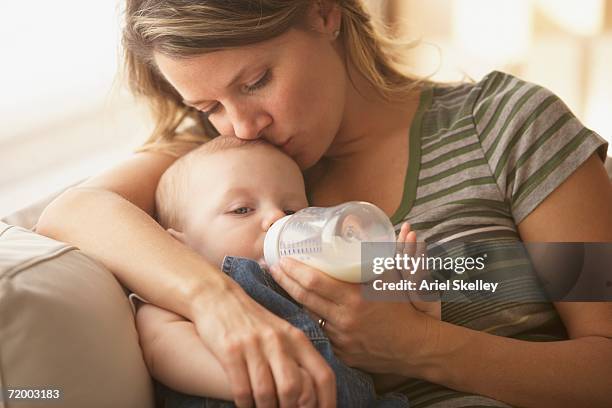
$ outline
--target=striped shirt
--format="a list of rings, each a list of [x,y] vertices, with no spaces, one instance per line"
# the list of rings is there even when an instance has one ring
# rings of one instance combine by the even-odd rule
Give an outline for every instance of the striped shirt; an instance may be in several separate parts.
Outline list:
[[[423,90],[419,107],[410,130],[410,155],[402,202],[392,219],[397,230],[403,221],[409,221],[419,240],[432,244],[460,242],[478,242],[488,246],[488,253],[520,241],[517,225],[522,221],[587,159],[595,152],[605,160],[607,144],[599,135],[583,126],[559,98],[546,89],[501,72],[492,72],[479,82],[456,85],[434,85]],[[562,323],[552,304],[541,302],[488,302],[468,299],[464,302],[442,302],[442,319],[455,324],[498,335],[536,341],[547,341],[567,338]],[[488,398],[462,393],[422,381],[412,381],[397,389],[410,396],[412,408],[430,407],[509,406]],[[516,284],[508,290],[537,291],[533,277],[521,272],[529,268],[528,256],[515,256],[492,263],[485,274],[503,274],[516,276]]]

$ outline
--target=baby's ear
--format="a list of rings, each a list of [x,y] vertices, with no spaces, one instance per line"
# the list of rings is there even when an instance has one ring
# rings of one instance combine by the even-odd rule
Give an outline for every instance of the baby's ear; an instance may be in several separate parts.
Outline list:
[[[179,231],[177,231],[171,228],[168,228],[167,231],[171,236],[180,242],[184,244],[186,244],[186,238],[184,233]]]

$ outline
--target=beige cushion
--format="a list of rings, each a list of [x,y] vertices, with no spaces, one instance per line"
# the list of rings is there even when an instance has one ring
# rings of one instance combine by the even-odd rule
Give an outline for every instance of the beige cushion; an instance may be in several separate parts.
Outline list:
[[[20,228],[0,223],[0,388],[57,388],[63,392],[63,401],[58,405],[44,404],[51,406],[74,407],[153,407],[152,384],[143,360],[130,307],[124,292],[110,272],[75,248]],[[19,407],[32,405],[11,401],[0,402],[0,406]]]

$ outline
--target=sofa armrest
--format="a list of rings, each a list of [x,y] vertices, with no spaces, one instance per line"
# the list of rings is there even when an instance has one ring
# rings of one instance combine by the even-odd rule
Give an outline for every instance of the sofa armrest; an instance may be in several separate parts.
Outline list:
[[[0,388],[58,389],[62,393],[59,407],[154,407],[153,386],[142,357],[132,314],[125,292],[109,271],[74,247],[39,235],[25,229],[0,223],[0,364]],[[17,407],[25,405],[8,399],[6,394],[0,397],[0,406]]]

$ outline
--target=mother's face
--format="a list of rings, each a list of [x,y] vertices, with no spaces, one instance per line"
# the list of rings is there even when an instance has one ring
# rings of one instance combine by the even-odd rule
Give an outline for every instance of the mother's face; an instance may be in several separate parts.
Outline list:
[[[291,29],[286,33],[273,39],[252,45],[221,50],[186,59],[173,59],[160,54],[155,54],[155,61],[163,75],[184,99],[184,103],[206,113],[210,121],[221,134],[233,134],[242,139],[255,139],[261,137],[280,147],[295,160],[302,169],[307,169],[318,161],[329,147],[340,127],[343,116],[347,82],[346,71],[341,57],[332,36],[320,32]]]

